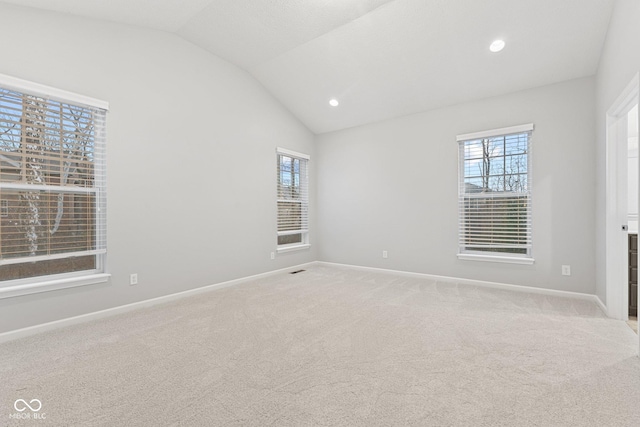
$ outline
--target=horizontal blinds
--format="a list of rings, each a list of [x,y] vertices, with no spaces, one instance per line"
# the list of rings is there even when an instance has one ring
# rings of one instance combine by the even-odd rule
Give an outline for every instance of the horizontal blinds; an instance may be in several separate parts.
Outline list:
[[[530,256],[532,243],[531,202],[531,174],[530,165],[531,143],[531,131],[521,132],[459,141],[460,176],[459,181],[459,244],[461,253],[489,252]]]
[[[0,194],[3,210],[0,220],[0,265],[49,260],[98,254],[106,252],[106,220],[105,131],[106,109],[74,104],[0,87]]]
[[[277,230],[278,236],[290,236],[308,233],[308,202],[309,198],[308,187],[308,157],[304,155],[284,150],[279,150],[277,156]],[[278,239],[282,241],[286,240]]]

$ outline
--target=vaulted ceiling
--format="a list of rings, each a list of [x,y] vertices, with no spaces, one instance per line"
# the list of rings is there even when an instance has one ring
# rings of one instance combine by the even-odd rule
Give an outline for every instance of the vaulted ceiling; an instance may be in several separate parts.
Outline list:
[[[146,27],[171,32],[248,71],[313,132],[322,133],[432,109],[596,74],[614,0],[1,0],[9,3]],[[503,51],[494,54],[488,49],[494,39],[502,39],[507,43]],[[339,99],[339,107],[330,107],[328,100]]]

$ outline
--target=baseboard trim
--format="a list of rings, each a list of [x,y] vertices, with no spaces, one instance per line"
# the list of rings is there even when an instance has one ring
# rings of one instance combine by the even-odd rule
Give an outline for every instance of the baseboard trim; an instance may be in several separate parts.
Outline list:
[[[6,332],[0,334],[0,344],[6,342],[38,334],[44,332],[64,327],[104,318],[132,311],[137,309],[150,307],[223,288],[229,287],[248,282],[254,280],[301,269],[315,264],[315,261],[294,266],[227,281],[154,298],[98,311],[68,318],[63,319]]]
[[[559,297],[579,299],[593,302],[599,306],[607,314],[606,308],[599,298],[595,295],[574,292],[532,287],[526,286],[461,278],[420,273],[410,272],[405,271],[361,266],[318,261],[317,260],[316,265],[321,265],[348,268],[364,271],[393,274],[405,277],[423,278],[432,280],[477,286],[481,287],[506,290],[520,292],[540,294]]]
[[[596,303],[603,312],[603,313],[609,317],[610,317],[608,314],[608,310],[606,306],[602,301],[597,295],[594,295],[594,299]]]
[[[229,287],[255,280],[297,270],[316,265],[346,268],[369,272],[393,274],[405,277],[423,278],[432,280],[479,286],[481,287],[539,294],[584,300],[593,302],[608,316],[606,306],[597,295],[572,292],[485,281],[395,270],[320,261],[311,262],[276,270],[210,285],[146,300],[68,318],[58,320],[12,331],[5,332],[0,334],[0,343],[6,342],[52,330],[112,316],[132,311],[137,309],[149,307],[212,291],[218,289]]]

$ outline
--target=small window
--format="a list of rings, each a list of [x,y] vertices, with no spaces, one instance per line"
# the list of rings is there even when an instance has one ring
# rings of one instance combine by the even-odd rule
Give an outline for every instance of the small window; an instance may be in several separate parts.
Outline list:
[[[309,246],[308,213],[308,166],[309,156],[279,148],[277,152],[277,246],[279,251],[304,248]]]
[[[0,217],[5,218],[7,218],[9,215],[9,202],[7,199],[4,199],[0,200]]]
[[[532,242],[531,203],[531,133],[534,125],[525,125],[458,136],[459,150],[459,253],[463,259],[465,255],[478,256],[491,256],[505,258],[531,258]]]

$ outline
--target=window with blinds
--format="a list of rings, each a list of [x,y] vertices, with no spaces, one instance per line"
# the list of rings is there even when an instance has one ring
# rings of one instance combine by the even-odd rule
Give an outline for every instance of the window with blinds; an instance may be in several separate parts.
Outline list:
[[[95,272],[103,272],[103,257],[106,252],[105,129],[106,109],[53,97],[43,93],[6,86],[0,82],[0,194],[2,213],[0,217],[0,281],[29,278],[91,270]]]
[[[520,257],[531,258],[532,241],[531,204],[531,136],[533,124],[458,136],[459,152],[459,254],[494,255],[506,257]]]
[[[277,244],[279,250],[291,249],[305,247],[309,245],[308,206],[309,195],[308,188],[308,166],[309,156],[280,148],[277,148]]]

